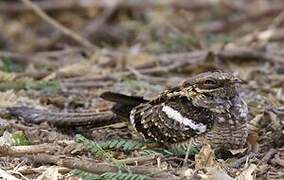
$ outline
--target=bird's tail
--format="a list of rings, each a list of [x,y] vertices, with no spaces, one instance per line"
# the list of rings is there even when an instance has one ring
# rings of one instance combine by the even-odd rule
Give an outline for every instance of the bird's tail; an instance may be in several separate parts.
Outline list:
[[[112,107],[112,111],[119,116],[127,119],[129,118],[130,112],[134,107],[142,103],[145,103],[149,101],[147,99],[146,101],[143,97],[135,96],[129,96],[117,93],[111,92],[105,92],[99,96],[106,100],[111,101],[117,103]]]

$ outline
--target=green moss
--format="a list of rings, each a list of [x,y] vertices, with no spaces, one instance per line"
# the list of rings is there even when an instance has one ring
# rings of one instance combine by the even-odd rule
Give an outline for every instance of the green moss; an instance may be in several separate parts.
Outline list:
[[[31,143],[24,133],[25,132],[19,131],[16,132],[12,134],[12,139],[15,146],[18,146],[31,145]]]
[[[7,72],[23,72],[25,70],[26,66],[27,65],[11,62],[13,61],[9,58],[5,57],[1,57],[0,60],[0,70]]]

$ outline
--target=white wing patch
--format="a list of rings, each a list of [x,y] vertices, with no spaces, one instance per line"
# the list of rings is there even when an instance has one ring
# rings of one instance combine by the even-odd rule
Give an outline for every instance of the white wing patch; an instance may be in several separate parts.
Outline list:
[[[130,121],[134,128],[135,128],[135,116],[134,118],[135,114],[135,111],[137,110],[133,109],[132,109],[130,113]]]
[[[240,117],[245,118],[247,117],[248,113],[248,108],[246,103],[245,103],[243,99],[241,100],[242,102],[241,101],[242,106],[241,104],[242,108],[240,108]]]
[[[207,128],[207,126],[201,123],[196,123],[192,120],[182,116],[178,111],[174,109],[169,106],[163,105],[162,111],[170,118],[175,120],[182,124],[186,125],[184,126],[189,126],[191,129],[196,130],[197,130],[197,134],[200,134],[205,132]]]

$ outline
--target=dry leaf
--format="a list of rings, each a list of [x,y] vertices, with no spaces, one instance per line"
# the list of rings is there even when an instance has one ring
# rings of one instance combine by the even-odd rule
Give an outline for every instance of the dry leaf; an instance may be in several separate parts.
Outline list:
[[[197,153],[195,156],[196,169],[200,169],[211,166],[214,166],[216,163],[214,159],[214,153],[209,144],[205,144],[201,149],[198,155]]]
[[[13,134],[11,134],[7,131],[6,130],[0,138],[0,145],[3,146],[1,145],[6,145],[11,146],[13,144],[12,135]]]
[[[0,92],[0,108],[4,108],[16,106],[26,106],[41,107],[39,101],[40,100],[33,100],[27,97],[22,96],[15,94],[16,93],[12,90],[8,90],[10,91]]]
[[[13,176],[4,170],[0,168],[0,178],[6,180],[21,180]]]
[[[258,133],[254,132],[253,132],[249,133],[249,134],[247,138],[248,149],[251,151],[256,152],[258,151],[259,145],[257,141],[258,141]]]
[[[226,173],[223,169],[217,166],[215,167],[210,167],[206,168],[207,172],[206,174],[199,174],[199,176],[200,176],[202,180],[233,180],[233,178]]]
[[[13,90],[11,90],[4,92],[0,92],[0,108],[4,108],[13,106],[17,104],[18,97],[17,96],[14,92]]]
[[[50,80],[54,79],[59,76],[62,77],[74,77],[84,75],[88,73],[91,69],[92,66],[88,63],[77,63],[75,64],[67,65],[59,69],[55,72],[51,74],[44,78],[44,80]]]
[[[188,169],[182,172],[182,177],[189,178],[191,178],[194,174],[195,171],[192,169]]]
[[[15,73],[11,73],[0,71],[0,82],[10,82],[14,80],[15,80],[16,76],[16,74]]]
[[[253,132],[258,132],[259,130],[259,124],[263,117],[263,114],[257,114],[253,119],[249,121],[248,125],[248,129]]]
[[[59,173],[58,172],[58,167],[56,166],[52,166],[50,167],[37,178],[37,180],[58,180]]]
[[[250,164],[248,168],[241,172],[235,179],[238,180],[254,180],[253,172],[256,170],[257,166],[254,164]]]
[[[231,155],[241,154],[239,153],[244,153],[247,149],[248,148],[244,148],[240,149],[232,149],[228,150],[233,154]]]
[[[153,63],[155,59],[154,58],[154,57],[149,54],[145,53],[130,53],[132,54],[128,54],[126,58],[127,64],[131,66],[139,66],[144,65],[148,63]]]

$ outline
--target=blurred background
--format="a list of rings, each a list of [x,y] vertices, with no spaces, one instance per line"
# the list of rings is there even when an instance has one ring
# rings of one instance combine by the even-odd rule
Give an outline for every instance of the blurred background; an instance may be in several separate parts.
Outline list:
[[[78,33],[94,45],[101,48],[110,48],[123,50],[135,47],[148,52],[155,53],[186,52],[198,49],[211,48],[219,48],[232,42],[252,46],[261,46],[260,42],[269,41],[270,43],[258,48],[267,48],[274,51],[280,45],[275,42],[283,41],[283,12],[284,2],[280,0],[183,0],[176,1],[170,0],[157,1],[153,0],[66,0],[59,1],[55,0],[34,0],[33,2],[40,8],[59,23],[71,30]],[[1,0],[0,5],[0,24],[1,30],[0,35],[1,49],[4,50],[18,52],[34,52],[61,49],[65,47],[74,47],[82,45],[69,37],[59,29],[55,27],[35,13],[31,5],[24,5],[25,0]]]

